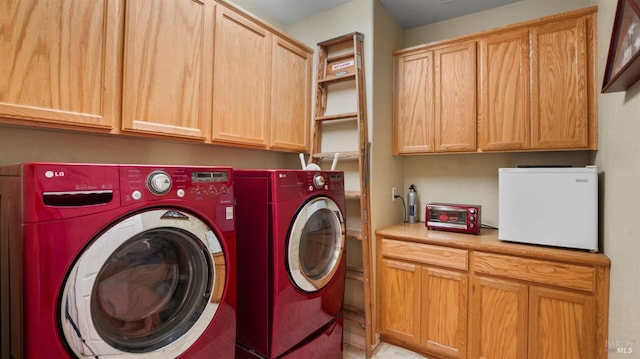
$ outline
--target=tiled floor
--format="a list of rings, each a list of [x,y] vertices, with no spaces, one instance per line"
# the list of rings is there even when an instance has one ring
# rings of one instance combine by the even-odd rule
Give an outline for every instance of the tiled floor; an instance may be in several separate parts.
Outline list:
[[[372,356],[372,359],[425,359],[426,357],[420,354],[398,347],[392,345],[387,343],[381,342],[376,348]],[[353,346],[345,345],[343,359],[364,359],[365,357],[364,351]]]

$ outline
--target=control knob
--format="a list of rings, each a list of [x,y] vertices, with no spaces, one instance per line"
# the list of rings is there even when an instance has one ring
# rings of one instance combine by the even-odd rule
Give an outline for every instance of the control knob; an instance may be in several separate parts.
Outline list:
[[[150,174],[148,178],[147,183],[148,188],[153,194],[158,195],[163,195],[169,192],[170,188],[171,190],[172,182],[170,176],[166,173],[161,171],[157,171]]]
[[[322,175],[318,174],[314,176],[313,181],[314,184],[316,188],[321,189],[324,187],[325,183],[325,179]]]

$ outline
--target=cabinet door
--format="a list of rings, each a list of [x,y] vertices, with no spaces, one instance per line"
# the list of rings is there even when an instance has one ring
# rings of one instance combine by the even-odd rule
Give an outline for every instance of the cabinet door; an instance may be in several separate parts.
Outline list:
[[[395,154],[423,153],[434,152],[434,67],[432,50],[399,56],[395,58],[395,81],[394,134],[394,150]]]
[[[470,358],[477,359],[527,359],[527,326],[528,304],[528,286],[513,282],[480,277],[474,277],[471,302],[470,335]]]
[[[119,60],[121,39],[119,25],[123,7],[120,1],[18,0],[0,2],[0,53],[2,57],[0,64],[0,117],[65,125],[80,125],[98,129],[111,130],[118,118],[119,100]]]
[[[478,115],[479,147],[483,150],[514,150],[525,149],[529,147],[529,66],[529,32],[524,30],[496,34],[479,40],[480,61],[479,72],[479,111]]]
[[[596,338],[595,331],[595,309],[594,298],[588,295],[536,287],[530,287],[529,327],[529,359],[547,358],[582,359],[593,359],[597,350],[605,350],[605,348],[596,348],[595,342]]]
[[[586,148],[589,144],[589,102],[589,95],[587,50],[587,34],[586,19],[583,17],[554,22],[532,29],[532,115],[532,132],[531,147],[539,149]]]
[[[434,268],[422,267],[422,295],[421,338],[420,343],[430,352],[446,358],[466,358],[468,320],[467,313],[468,299],[467,274]]]
[[[262,27],[242,15],[222,6],[218,6],[216,17],[213,110],[213,141],[225,142],[260,147],[267,147],[267,123],[270,112],[269,102],[271,59],[271,34]]]
[[[171,0],[153,1],[128,0],[126,10],[125,35],[123,106],[123,130],[201,139],[206,137],[211,115],[211,91],[213,51],[213,25],[215,5],[212,1]]]
[[[383,259],[381,265],[379,296],[379,304],[380,330],[382,334],[413,344],[419,344],[420,326],[420,302],[421,288],[420,283],[421,277],[420,266],[405,262],[387,259]]]
[[[273,41],[272,79],[270,129],[269,148],[301,152],[308,152],[310,134],[311,68],[312,59],[310,54],[297,46],[275,35]]]
[[[434,51],[435,81],[435,152],[476,151],[477,118],[476,103],[476,42],[469,42],[437,49]]]

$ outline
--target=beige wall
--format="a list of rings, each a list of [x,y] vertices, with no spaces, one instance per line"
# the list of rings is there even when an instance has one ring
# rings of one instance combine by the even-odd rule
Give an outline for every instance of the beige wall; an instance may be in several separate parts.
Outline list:
[[[630,342],[633,347],[633,353],[629,355],[611,353],[610,358],[630,359],[640,356],[640,281],[640,233],[635,216],[640,200],[640,188],[637,183],[640,176],[640,81],[625,92],[599,95],[599,150],[596,156],[596,163],[603,172],[601,190],[601,222],[605,253],[611,260],[611,274],[609,338],[613,347]],[[598,0],[598,70],[599,82],[603,79],[617,1],[609,0]]]
[[[34,161],[102,163],[172,164],[181,165],[226,165],[238,168],[247,168],[286,167],[294,155],[265,151],[238,149],[228,147],[164,140],[148,139],[119,135],[107,135],[13,126],[0,125],[0,165],[22,162]]]
[[[286,25],[280,22],[276,19],[264,12],[245,0],[227,0],[228,2],[233,4],[247,12],[252,14],[263,21],[280,30],[285,31]]]
[[[593,1],[585,0],[521,0],[510,4],[465,16],[429,25],[408,29],[405,34],[405,46],[413,46],[433,41],[455,37],[471,33],[504,26],[515,23],[563,12],[577,9],[593,5]]]
[[[375,1],[374,14],[374,42],[373,103],[372,129],[373,133],[370,139],[372,143],[372,178],[371,182],[372,224],[373,230],[403,221],[403,204],[400,200],[391,201],[391,188],[396,186],[401,193],[403,182],[403,157],[392,156],[393,77],[393,50],[403,46],[404,31],[378,1]]]

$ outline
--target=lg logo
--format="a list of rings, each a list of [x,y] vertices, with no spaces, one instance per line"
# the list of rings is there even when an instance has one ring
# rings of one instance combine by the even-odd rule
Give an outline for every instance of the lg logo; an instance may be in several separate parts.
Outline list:
[[[65,173],[62,171],[46,171],[45,173],[45,177],[48,178],[60,177],[64,177]]]

